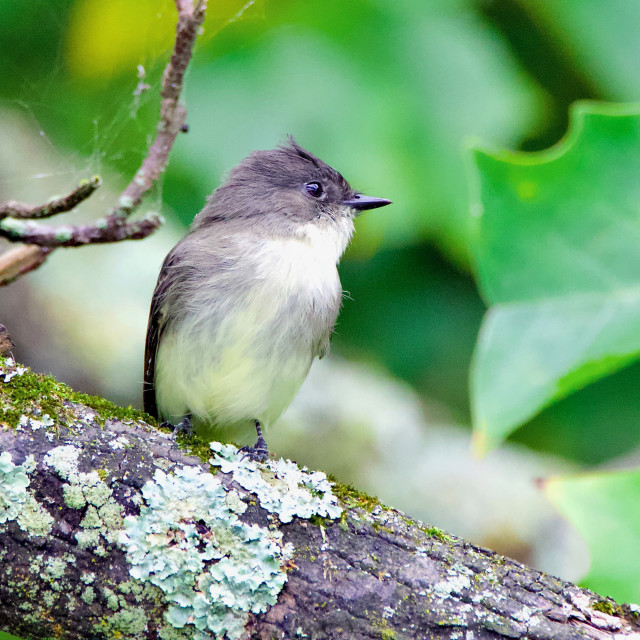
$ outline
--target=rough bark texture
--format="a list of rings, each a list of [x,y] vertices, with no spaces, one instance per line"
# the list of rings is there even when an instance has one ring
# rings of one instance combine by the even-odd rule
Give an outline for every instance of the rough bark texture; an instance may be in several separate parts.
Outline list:
[[[132,565],[118,537],[123,515],[139,515],[147,497],[140,491],[159,469],[168,475],[187,466],[209,475],[210,465],[179,447],[170,436],[97,399],[77,396],[63,386],[0,360],[0,499],[11,475],[11,465],[26,465],[33,504],[19,515],[5,516],[0,528],[0,629],[24,638],[213,638],[213,634],[198,636],[195,626],[188,622],[179,630],[167,622],[167,596],[159,587],[132,577]],[[629,608],[425,526],[350,489],[334,487],[344,509],[341,518],[295,518],[285,525],[261,507],[258,500],[235,482],[230,474],[217,472],[215,478],[221,480],[228,494],[235,492],[247,507],[240,520],[280,531],[293,550],[284,564],[288,577],[274,604],[261,613],[248,615],[245,636],[253,638],[374,639],[456,638],[481,639],[518,638],[558,640],[583,638],[640,638],[637,614]],[[65,467],[62,452],[77,451],[77,468]],[[210,539],[210,528],[201,522],[196,523],[198,537]],[[206,459],[209,451],[200,443],[196,446]],[[73,493],[84,483],[84,495]]]

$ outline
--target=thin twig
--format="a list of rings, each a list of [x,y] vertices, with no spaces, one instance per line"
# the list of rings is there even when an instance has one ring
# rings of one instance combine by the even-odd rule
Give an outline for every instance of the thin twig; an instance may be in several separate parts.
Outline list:
[[[51,217],[60,213],[68,212],[92,195],[95,190],[100,186],[102,182],[99,176],[95,176],[90,179],[81,181],[77,187],[69,194],[65,196],[52,199],[47,204],[33,206],[13,201],[0,205],[0,220],[6,217],[10,217],[18,219],[35,219]]]
[[[169,153],[186,120],[186,110],[179,100],[183,88],[185,72],[191,58],[194,44],[204,18],[207,0],[201,0],[194,10],[192,2],[188,0],[175,0],[179,15],[176,31],[176,40],[171,58],[164,71],[162,85],[160,119],[158,124],[156,137],[139,169],[120,197],[119,204],[109,215],[120,217],[128,215],[137,208],[145,195],[166,168]]]
[[[89,225],[63,225],[55,227],[48,227],[32,222],[7,218],[0,221],[0,234],[10,240],[18,240],[52,250],[61,247],[77,247],[89,244],[100,244],[118,242],[131,239],[136,240],[142,239],[148,236],[162,224],[163,219],[156,214],[151,213],[136,221],[115,223],[106,218]]]
[[[32,244],[24,244],[11,249],[0,255],[0,286],[8,285],[19,277],[37,268],[43,264],[52,250],[51,248],[39,246]]]
[[[191,59],[194,45],[205,15],[207,0],[198,0],[194,8],[193,0],[175,0],[178,13],[175,44],[171,58],[163,73],[160,112],[156,136],[144,160],[132,180],[119,197],[117,205],[111,209],[107,216],[89,225],[45,226],[32,221],[36,219],[49,217],[72,209],[92,194],[101,182],[97,176],[81,184],[69,194],[40,206],[31,206],[15,202],[0,205],[0,236],[14,242],[28,243],[26,247],[10,251],[0,256],[0,286],[7,284],[19,276],[40,266],[53,250],[60,247],[76,247],[88,244],[116,242],[147,237],[161,225],[162,219],[157,214],[149,213],[139,221],[128,222],[127,218],[136,210],[166,168],[169,155],[178,134],[185,129],[186,110],[180,102],[186,69]]]

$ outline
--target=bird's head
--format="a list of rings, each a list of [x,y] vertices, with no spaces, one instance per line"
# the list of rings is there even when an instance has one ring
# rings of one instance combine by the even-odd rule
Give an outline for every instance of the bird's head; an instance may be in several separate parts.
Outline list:
[[[317,224],[321,226],[340,225],[345,218],[349,221],[363,211],[391,204],[391,200],[366,196],[354,190],[338,171],[298,145],[293,138],[289,138],[288,143],[275,149],[253,152],[231,171],[225,182],[212,194],[207,205],[194,223],[195,227],[219,221],[243,221],[248,225],[257,225],[278,234],[296,234],[301,226]]]

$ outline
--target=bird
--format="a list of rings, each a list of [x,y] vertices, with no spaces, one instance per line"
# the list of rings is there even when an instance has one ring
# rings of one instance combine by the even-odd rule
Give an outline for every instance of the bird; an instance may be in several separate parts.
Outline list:
[[[289,138],[286,143],[274,149],[254,151],[230,171],[225,181],[210,195],[202,211],[196,215],[187,234],[171,250],[164,261],[151,302],[145,348],[143,399],[145,412],[178,428],[192,429],[204,439],[238,443],[247,442],[252,432],[257,434],[256,444],[243,448],[253,459],[264,460],[269,454],[263,432],[273,424],[292,401],[316,357],[320,359],[329,352],[330,340],[342,301],[342,289],[337,266],[354,232],[354,220],[361,212],[391,204],[389,199],[367,196],[353,189],[340,173]]]

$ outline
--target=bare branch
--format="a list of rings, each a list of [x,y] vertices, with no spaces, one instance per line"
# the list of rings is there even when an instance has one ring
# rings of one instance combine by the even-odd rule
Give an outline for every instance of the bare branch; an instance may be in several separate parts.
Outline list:
[[[175,0],[179,15],[176,32],[176,38],[172,56],[163,74],[161,110],[156,137],[144,161],[132,180],[122,194],[119,206],[112,211],[110,215],[120,217],[128,215],[137,208],[145,195],[166,168],[169,153],[186,120],[186,110],[179,100],[183,88],[185,72],[191,58],[194,44],[205,15],[207,0],[201,0],[193,10],[192,2],[184,0]]]
[[[126,223],[124,219],[104,218],[91,225],[66,225],[54,227],[43,226],[29,221],[17,220],[11,217],[0,221],[0,235],[12,240],[26,242],[50,250],[60,247],[77,247],[89,244],[100,244],[118,242],[125,240],[138,240],[147,237],[162,224],[163,219],[156,214],[148,214],[142,219]],[[0,285],[2,276],[0,271]]]
[[[192,0],[175,0],[178,13],[175,44],[171,58],[163,74],[159,123],[155,139],[140,167],[107,216],[89,225],[44,226],[31,221],[69,211],[91,195],[100,184],[100,179],[96,177],[82,183],[67,196],[54,199],[44,205],[34,206],[13,202],[0,206],[0,236],[14,242],[21,242],[39,246],[8,252],[0,257],[0,286],[8,284],[19,276],[40,266],[50,252],[59,247],[76,247],[88,244],[116,242],[147,237],[162,224],[161,216],[149,213],[139,221],[129,222],[125,221],[140,205],[143,199],[166,169],[169,155],[178,134],[186,129],[186,110],[180,102],[186,69],[191,59],[194,45],[205,15],[207,0],[199,0],[195,6]]]
[[[81,181],[77,187],[68,195],[50,200],[49,202],[43,205],[32,206],[22,203],[12,201],[0,206],[0,220],[10,216],[17,219],[35,219],[51,217],[58,214],[70,211],[83,201],[90,197],[93,193],[102,183],[100,176],[95,176],[90,179]]]
[[[0,286],[8,285],[19,277],[39,267],[45,261],[47,256],[51,253],[52,249],[48,247],[43,247],[32,244],[26,244],[10,250],[0,255]]]

